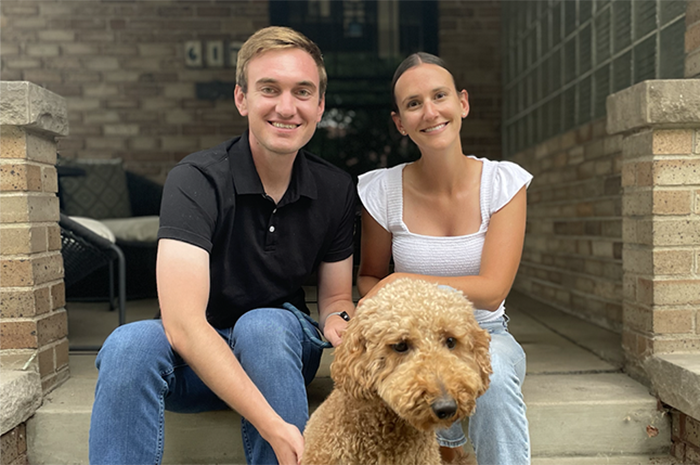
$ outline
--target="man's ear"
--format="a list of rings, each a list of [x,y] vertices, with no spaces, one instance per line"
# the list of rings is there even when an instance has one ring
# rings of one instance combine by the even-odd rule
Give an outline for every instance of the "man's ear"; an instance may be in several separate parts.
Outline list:
[[[234,101],[237,108],[241,116],[246,117],[248,114],[247,104],[247,100],[246,95],[237,83],[234,89]]]
[[[317,111],[317,116],[316,123],[318,123],[321,121],[323,114],[325,110],[325,95],[322,95],[319,100],[319,105]]]
[[[391,116],[394,123],[398,131],[403,135],[405,135],[405,132],[402,125],[400,115],[393,111],[392,110]]]

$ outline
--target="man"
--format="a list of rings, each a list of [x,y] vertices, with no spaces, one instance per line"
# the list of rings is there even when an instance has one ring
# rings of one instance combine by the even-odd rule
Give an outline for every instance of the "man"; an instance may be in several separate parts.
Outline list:
[[[288,28],[269,27],[252,35],[238,53],[234,99],[239,112],[248,119],[249,129],[245,134],[211,149],[189,155],[170,172],[164,191],[159,234],[157,277],[162,320],[144,321],[122,326],[107,339],[96,361],[100,370],[90,432],[90,463],[132,464],[157,463],[162,459],[164,411],[195,412],[231,407],[242,415],[243,444],[248,462],[296,464],[303,451],[302,431],[309,415],[305,387],[315,376],[322,350],[314,321],[295,308],[306,311],[302,286],[315,271],[318,276],[318,303],[322,333],[335,346],[341,342],[341,336],[354,309],[351,294],[355,189],[349,175],[300,149],[310,140],[323,113],[326,75],[319,48],[304,36]]]

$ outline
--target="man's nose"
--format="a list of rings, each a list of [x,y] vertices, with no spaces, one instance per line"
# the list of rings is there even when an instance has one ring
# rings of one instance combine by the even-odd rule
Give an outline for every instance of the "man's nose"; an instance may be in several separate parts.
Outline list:
[[[296,111],[295,99],[291,93],[287,92],[283,92],[278,99],[276,109],[277,113],[284,117],[290,117],[294,115]]]

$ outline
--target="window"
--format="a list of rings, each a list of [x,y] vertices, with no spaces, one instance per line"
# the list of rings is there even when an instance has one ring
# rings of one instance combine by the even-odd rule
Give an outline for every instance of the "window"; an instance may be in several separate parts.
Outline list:
[[[413,144],[407,144],[394,129],[390,116],[391,108],[390,83],[396,66],[409,54],[420,51],[438,54],[438,5],[437,1],[361,0],[308,0],[304,1],[270,1],[270,24],[289,26],[303,33],[316,42],[322,50],[329,80],[326,96],[326,111],[317,131],[309,145],[310,150],[354,175],[382,166],[393,165],[418,156]]]
[[[529,146],[605,115],[606,96],[644,80],[655,79],[682,78],[684,73],[685,0],[535,0],[526,2],[505,2],[503,7],[504,77],[503,147],[506,155],[521,151]],[[538,83],[540,94],[525,95],[533,92],[533,86],[527,82],[536,75],[542,76]]]

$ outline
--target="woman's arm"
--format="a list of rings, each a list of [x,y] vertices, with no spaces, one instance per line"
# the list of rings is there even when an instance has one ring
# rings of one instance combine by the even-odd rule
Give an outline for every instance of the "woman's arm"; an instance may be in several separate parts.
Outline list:
[[[389,274],[389,266],[391,255],[392,239],[392,235],[387,231],[363,208],[361,222],[362,229],[361,238],[361,249],[360,262],[357,280],[357,287],[361,296],[365,296],[383,279]]]
[[[388,276],[388,263],[391,252],[391,235],[375,223],[369,226],[371,231],[375,226],[385,233],[388,238],[388,247],[386,237],[382,238],[379,233],[372,231],[365,240],[365,219],[370,216],[363,213],[362,257],[358,282],[358,289],[361,295],[368,297],[377,292],[379,288],[401,277],[409,277],[447,285],[460,290],[470,299],[476,308],[495,311],[510,291],[520,262],[524,240],[526,221],[526,187],[523,187],[504,207],[492,215],[482,251],[480,274],[475,276],[441,277],[407,273],[394,273]],[[388,254],[384,271],[378,266],[383,252]],[[366,257],[369,264],[365,270],[362,265]],[[366,242],[378,240],[377,244],[369,243],[365,252]],[[361,288],[359,279],[367,275]]]

